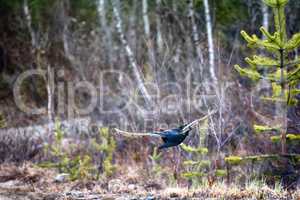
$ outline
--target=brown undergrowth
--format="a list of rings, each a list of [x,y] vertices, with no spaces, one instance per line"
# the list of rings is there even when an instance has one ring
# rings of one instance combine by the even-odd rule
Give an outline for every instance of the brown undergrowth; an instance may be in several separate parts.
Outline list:
[[[26,163],[20,166],[12,164],[2,164],[0,167],[0,199],[4,196],[8,199],[19,199],[15,196],[21,195],[23,199],[56,199],[78,199],[78,195],[83,199],[88,199],[92,197],[107,198],[115,199],[119,198],[124,199],[144,199],[148,197],[152,197],[156,199],[168,199],[172,198],[179,199],[288,199],[300,200],[300,190],[295,190],[291,191],[285,190],[280,187],[271,188],[261,182],[251,182],[242,187],[232,184],[229,186],[223,182],[218,182],[212,185],[206,184],[200,185],[194,188],[189,188],[184,185],[166,185],[162,180],[154,179],[145,176],[141,169],[131,169],[127,171],[123,170],[119,177],[115,177],[110,179],[93,181],[84,180],[70,181],[66,180],[61,182],[56,181],[55,178],[58,174],[56,170],[38,168],[33,163]]]

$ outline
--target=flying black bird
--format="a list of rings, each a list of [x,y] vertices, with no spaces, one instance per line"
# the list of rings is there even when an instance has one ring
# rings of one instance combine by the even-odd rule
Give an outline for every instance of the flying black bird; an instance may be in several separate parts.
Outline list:
[[[193,122],[186,124],[183,125],[177,128],[169,129],[156,132],[144,133],[134,133],[120,130],[115,128],[116,132],[126,136],[154,136],[162,138],[163,142],[163,143],[160,147],[159,145],[159,149],[162,149],[171,147],[176,146],[182,143],[192,129],[198,122],[206,119],[211,113],[200,119],[194,120]]]

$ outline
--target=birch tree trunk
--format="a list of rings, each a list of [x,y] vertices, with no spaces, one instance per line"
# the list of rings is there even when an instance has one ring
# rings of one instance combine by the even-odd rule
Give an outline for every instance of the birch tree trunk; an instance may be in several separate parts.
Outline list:
[[[136,34],[137,22],[137,18],[138,0],[133,0],[133,4],[132,11],[130,14],[129,19],[129,30],[128,37],[129,37],[128,41],[132,48],[133,52],[136,52],[137,48],[137,41]]]
[[[263,18],[262,24],[264,28],[265,26],[266,30],[269,30],[269,17],[268,6],[265,5],[263,1],[261,2],[262,4],[262,8],[261,6]]]
[[[116,22],[116,29],[120,38],[122,44],[125,49],[126,53],[133,71],[134,76],[136,80],[138,86],[144,98],[147,105],[147,106],[151,107],[153,104],[151,97],[148,92],[144,84],[143,79],[138,68],[138,66],[135,59],[132,51],[125,37],[122,27],[122,21],[120,15],[120,11],[117,9],[121,6],[118,5],[120,4],[119,0],[114,0],[112,1],[113,7],[113,12]]]
[[[148,56],[149,61],[152,66],[151,67],[155,65],[156,63],[154,50],[152,41],[151,40],[150,24],[149,20],[148,11],[148,0],[142,0],[142,11],[143,15],[144,31],[146,39],[146,43]]]
[[[188,3],[188,15],[190,19],[192,28],[192,32],[193,42],[196,48],[196,51],[197,55],[200,65],[201,76],[202,74],[203,76],[203,64],[204,62],[203,55],[199,42],[199,35],[197,26],[195,20],[195,16],[194,9],[193,0],[189,0]]]
[[[156,40],[159,54],[161,52],[163,47],[163,43],[161,31],[161,25],[160,14],[161,0],[156,0],[156,32],[157,30],[156,36]]]
[[[172,10],[175,12],[177,12],[177,0],[172,0]]]
[[[51,128],[50,126],[53,121],[53,100],[54,84],[54,79],[53,74],[52,74],[50,65],[48,63],[47,70],[47,87],[48,103],[47,108],[48,112],[48,116],[49,130],[51,130]]]
[[[142,4],[143,18],[144,26],[144,30],[147,40],[150,39],[150,27],[149,23],[148,10],[148,4],[147,0],[143,0]]]
[[[86,81],[87,79],[85,75],[83,67],[79,60],[73,54],[72,49],[69,44],[70,33],[68,28],[69,22],[69,17],[66,15],[65,10],[64,3],[65,2],[61,1],[61,12],[63,12],[63,21],[64,19],[63,26],[62,38],[64,53],[66,57],[69,61],[73,70],[77,72],[81,80],[82,80]]]
[[[269,29],[269,19],[268,6],[266,6],[264,2],[263,1],[263,0],[261,2],[262,19],[262,26],[266,28],[268,31]],[[261,79],[259,87],[260,86],[261,88],[259,89],[267,88],[269,84],[267,80],[262,80]],[[266,38],[263,34],[263,38],[261,39],[266,39]],[[266,71],[264,68],[263,72],[265,73]],[[262,54],[264,53],[262,52],[261,52]]]
[[[175,54],[173,59],[175,64],[178,64],[180,61],[180,59],[182,52],[183,47],[184,49],[183,45],[177,45]],[[177,0],[172,0],[172,11],[173,11],[176,16],[177,14]],[[194,46],[193,45],[191,41],[190,35],[187,34],[185,37],[186,37],[186,41],[190,44],[187,44],[188,47]],[[189,55],[193,55],[189,52],[192,52],[192,49],[190,48],[188,48],[187,53]]]
[[[205,11],[205,15],[207,34],[208,44],[209,62],[209,67],[210,73],[212,80],[216,86],[217,83],[217,79],[215,71],[215,58],[214,43],[213,38],[212,25],[210,13],[210,9],[209,5],[208,0],[203,0]]]
[[[38,69],[41,69],[43,63],[42,62],[40,47],[40,43],[37,38],[37,34],[36,33],[32,27],[32,20],[30,11],[28,5],[28,1],[24,0],[23,5],[23,9],[27,26],[30,33],[31,39],[31,44],[33,48],[33,52],[35,61]],[[54,78],[52,75],[51,70],[51,66],[47,64],[47,73],[44,78],[46,82],[47,94],[47,98],[48,102],[47,105],[48,125],[48,133],[50,134],[52,129],[51,125],[53,122],[53,117],[54,113],[53,106],[53,102],[54,82]],[[36,85],[35,88],[37,88]]]
[[[112,57],[114,57],[113,55],[112,46],[113,48],[112,41],[111,32],[110,28],[107,24],[106,13],[106,1],[104,0],[98,0],[97,8],[98,14],[100,18],[100,22],[102,30],[103,37],[102,38],[103,48],[104,46],[106,57],[106,64],[109,64],[111,67],[112,65]]]
[[[37,45],[37,41],[36,34],[32,27],[32,20],[28,5],[28,1],[26,0],[24,0],[23,5],[23,9],[26,21],[27,26],[30,33],[31,39],[31,43],[33,47],[34,51],[37,50],[38,46]]]

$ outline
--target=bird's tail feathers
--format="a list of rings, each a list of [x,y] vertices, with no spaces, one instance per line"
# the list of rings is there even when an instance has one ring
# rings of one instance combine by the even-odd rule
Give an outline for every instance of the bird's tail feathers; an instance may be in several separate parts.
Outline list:
[[[138,137],[147,136],[162,137],[159,134],[159,132],[142,133],[134,132],[123,131],[119,129],[116,128],[114,129],[116,134],[120,134],[127,137]]]

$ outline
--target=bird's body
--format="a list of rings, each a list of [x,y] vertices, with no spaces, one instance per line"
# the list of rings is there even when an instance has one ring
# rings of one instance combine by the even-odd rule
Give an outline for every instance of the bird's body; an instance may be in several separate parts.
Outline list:
[[[164,143],[158,148],[160,149],[176,146],[183,142],[184,140],[188,135],[190,130],[192,130],[192,128],[184,130],[183,132],[183,130],[185,126],[181,126],[181,127],[176,128],[162,131],[146,133],[134,133],[118,130],[120,129],[115,129],[117,132],[123,134],[121,135],[130,136],[154,136],[162,138],[162,139]]]
[[[164,143],[158,148],[161,149],[170,147],[175,146],[176,146],[183,142],[184,140],[188,135],[190,130],[193,130],[191,129],[187,130],[189,131],[182,132],[182,129],[184,129],[180,127],[173,129],[164,131],[158,134],[161,136],[161,137]]]
[[[182,143],[188,135],[189,133],[192,129],[198,122],[207,118],[208,116],[208,115],[200,119],[195,120],[192,122],[181,126],[177,128],[170,129],[147,133],[137,133],[124,131],[117,129],[115,129],[117,133],[119,133],[126,136],[154,136],[162,138],[163,142],[163,143],[160,147],[159,145],[159,149],[162,149],[171,147],[176,146]]]
[[[191,123],[183,125],[177,128],[170,129],[147,133],[136,133],[124,131],[117,129],[115,129],[117,133],[119,133],[126,136],[154,136],[162,138],[163,142],[163,143],[160,147],[159,145],[159,149],[162,149],[171,147],[176,146],[182,143],[192,129],[192,127],[196,124],[195,122],[200,120],[196,120]]]

